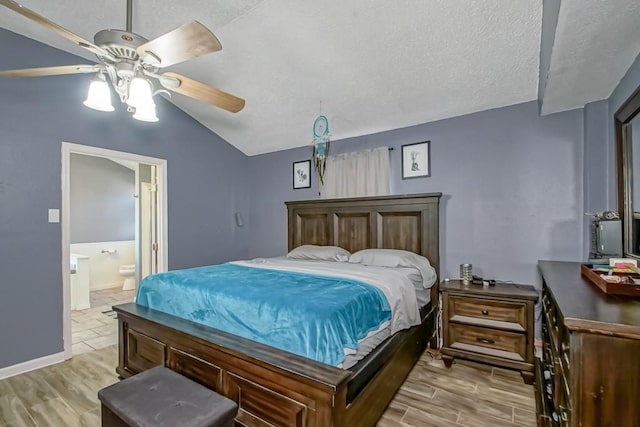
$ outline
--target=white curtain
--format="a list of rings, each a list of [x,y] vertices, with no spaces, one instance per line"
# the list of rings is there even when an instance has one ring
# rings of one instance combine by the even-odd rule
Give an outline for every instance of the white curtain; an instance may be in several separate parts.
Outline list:
[[[321,198],[338,198],[389,195],[389,150],[387,146],[374,149],[342,154],[334,156],[328,156],[326,161],[325,184],[321,192]]]

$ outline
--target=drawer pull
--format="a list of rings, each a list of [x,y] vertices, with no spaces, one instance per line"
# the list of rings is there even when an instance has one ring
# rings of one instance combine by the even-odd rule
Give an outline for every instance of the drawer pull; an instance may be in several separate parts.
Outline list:
[[[568,420],[567,410],[565,406],[559,405],[560,414],[561,418],[562,421],[567,422]]]
[[[484,309],[480,312],[484,315],[488,315],[489,313],[489,311],[485,309]]]
[[[477,337],[476,340],[479,342],[486,344],[495,344],[495,341],[490,339]]]

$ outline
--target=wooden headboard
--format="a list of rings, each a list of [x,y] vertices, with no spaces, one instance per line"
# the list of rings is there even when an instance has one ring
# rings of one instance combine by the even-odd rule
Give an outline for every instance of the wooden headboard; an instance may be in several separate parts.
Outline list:
[[[403,249],[425,256],[439,274],[439,203],[442,193],[336,199],[324,199],[286,202],[288,213],[288,250],[306,244],[341,246],[352,253],[361,249],[376,248]]]

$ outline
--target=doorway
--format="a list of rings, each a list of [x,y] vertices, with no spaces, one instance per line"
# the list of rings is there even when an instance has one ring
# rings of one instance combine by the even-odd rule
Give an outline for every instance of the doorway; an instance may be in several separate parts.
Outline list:
[[[110,160],[135,172],[135,223],[134,227],[135,241],[131,248],[135,253],[131,259],[135,259],[135,282],[139,283],[140,279],[151,273],[167,271],[167,225],[166,160],[129,153],[63,142],[62,147],[62,209],[61,220],[62,242],[63,304],[63,334],[65,358],[71,358],[74,352],[73,348],[72,325],[79,323],[72,320],[72,310],[78,290],[77,283],[74,283],[74,293],[71,289],[72,278],[77,280],[75,275],[71,275],[71,238],[72,234],[71,213],[71,157],[92,158],[96,161]],[[92,294],[105,294],[108,301],[110,290],[92,292]],[[108,319],[111,327],[116,330],[113,319]],[[101,314],[89,309],[87,315]],[[128,291],[132,299],[135,291]],[[110,162],[115,168],[120,167]],[[104,256],[109,257],[108,253]]]

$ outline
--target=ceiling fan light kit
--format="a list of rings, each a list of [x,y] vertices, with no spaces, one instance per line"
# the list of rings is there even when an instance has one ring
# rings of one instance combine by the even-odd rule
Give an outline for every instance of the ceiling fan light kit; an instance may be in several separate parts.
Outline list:
[[[104,77],[100,73],[97,78],[91,81],[89,88],[87,99],[82,103],[88,107],[100,111],[108,112],[115,111],[111,101],[111,94],[109,86]]]
[[[87,98],[84,102],[85,106],[101,111],[113,111],[110,88],[105,76],[111,81],[111,85],[136,120],[154,122],[158,121],[153,95],[166,90],[153,91],[153,79],[166,89],[235,113],[241,110],[245,104],[244,100],[205,84],[173,72],[158,74],[160,68],[169,66],[221,50],[222,46],[213,33],[197,21],[191,21],[151,41],[131,32],[132,12],[132,0],[127,0],[127,30],[102,30],[95,34],[93,44],[87,41],[33,11],[26,8],[13,0],[0,0],[1,5],[39,24],[95,54],[99,62],[98,64],[7,70],[0,71],[0,77],[34,77],[97,72],[97,78],[91,81]]]
[[[148,122],[156,122],[159,120],[156,114],[156,106],[152,101],[151,103],[143,105],[136,107],[135,111],[132,117],[137,120]]]
[[[148,80],[141,77],[134,77],[129,85],[128,96],[126,103],[132,107],[137,108],[144,105],[153,104],[151,83]]]

